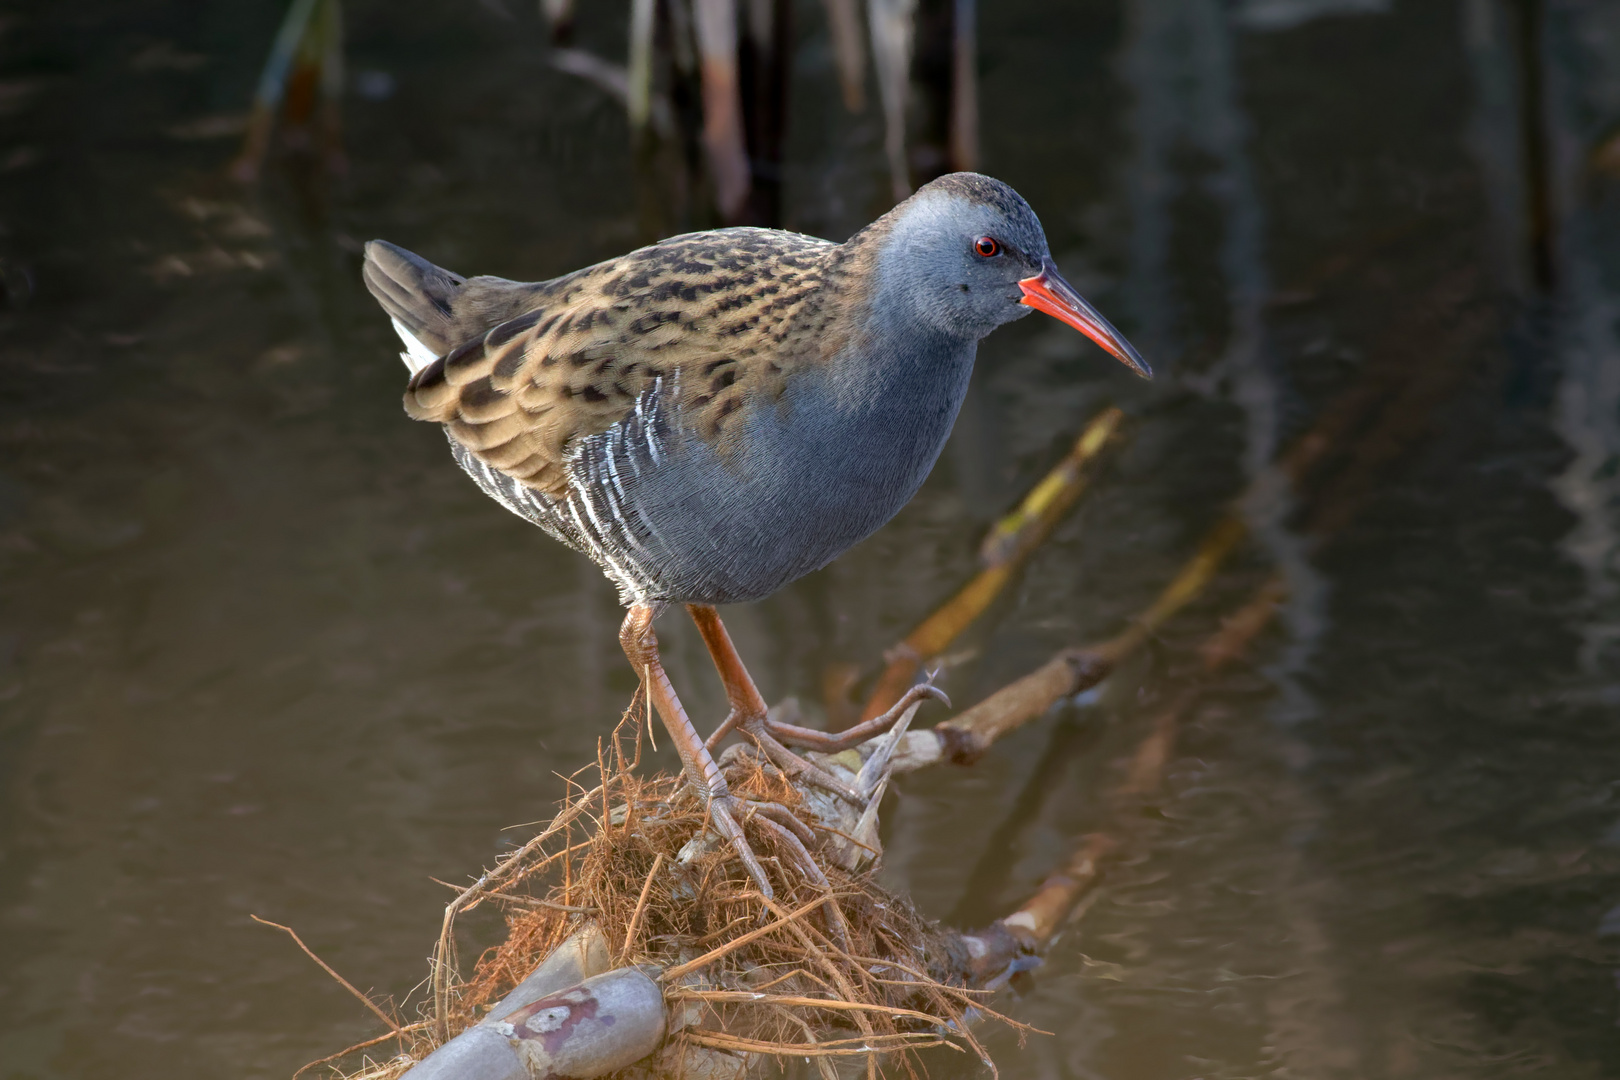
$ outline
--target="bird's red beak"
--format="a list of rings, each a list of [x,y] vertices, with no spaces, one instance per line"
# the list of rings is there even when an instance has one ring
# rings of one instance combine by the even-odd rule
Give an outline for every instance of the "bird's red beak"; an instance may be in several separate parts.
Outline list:
[[[1142,377],[1152,379],[1152,371],[1146,362],[1134,348],[1095,308],[1085,300],[1064,280],[1049,257],[1044,260],[1041,273],[1018,282],[1024,294],[1020,303],[1050,315],[1078,330]]]

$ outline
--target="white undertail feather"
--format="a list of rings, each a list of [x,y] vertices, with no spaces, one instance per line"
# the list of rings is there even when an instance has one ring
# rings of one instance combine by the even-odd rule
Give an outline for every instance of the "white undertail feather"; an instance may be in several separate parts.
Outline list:
[[[399,354],[402,360],[413,375],[439,358],[408,330],[396,317],[390,321],[394,329],[406,347],[406,351]]]

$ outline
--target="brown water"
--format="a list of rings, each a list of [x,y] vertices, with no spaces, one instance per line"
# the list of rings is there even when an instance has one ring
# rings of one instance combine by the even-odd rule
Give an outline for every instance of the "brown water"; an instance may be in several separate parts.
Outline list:
[[[1436,376],[1421,406],[1359,452],[1376,478],[1314,497],[1349,521],[1319,546],[1275,498],[1248,504],[1260,537],[1129,673],[1005,741],[975,768],[910,777],[888,810],[889,880],[938,918],[981,923],[1021,900],[1082,833],[1110,824],[1100,794],[1166,694],[1185,684],[1196,643],[1277,564],[1294,590],[1285,618],[1200,701],[1125,859],[1008,1012],[1055,1034],[994,1042],[1005,1077],[1578,1077],[1620,1075],[1620,669],[1620,184],[1588,169],[1585,152],[1620,116],[1620,8],[1598,0],[1542,3],[1556,284],[1539,293],[1526,251],[1515,11],[1497,0],[998,1],[982,9],[985,168],[1015,184],[1042,214],[1060,264],[1162,371],[1146,386],[1055,323],[1027,320],[989,340],[954,442],[921,496],[886,530],[827,570],[727,618],[767,695],[815,698],[828,664],[870,661],[972,570],[977,536],[1104,402],[1132,411],[1131,443],[970,643],[947,688],[967,703],[1066,645],[1109,635],[1150,599],[1258,467],[1367,370]],[[328,188],[276,166],[255,194],[218,179],[233,144],[175,128],[243,108],[281,4],[88,1],[9,4],[0,45],[0,844],[0,1078],[277,1076],[375,1030],[363,1010],[250,912],[289,924],[354,983],[403,998],[421,978],[449,881],[475,873],[546,809],[630,697],[612,591],[594,569],[489,502],[452,465],[440,434],[400,415],[397,343],[358,281],[357,241],[382,235],[464,271],[543,278],[633,246],[639,237],[623,119],[599,93],[546,67],[533,4],[349,3],[348,179]],[[786,196],[789,226],[839,239],[886,207],[879,124],[839,107],[818,4],[802,3]],[[700,718],[722,704],[693,632],[672,616],[661,629],[675,680]],[[623,27],[591,5],[581,43],[617,54]],[[978,1075],[972,1063],[934,1059],[934,1076]]]

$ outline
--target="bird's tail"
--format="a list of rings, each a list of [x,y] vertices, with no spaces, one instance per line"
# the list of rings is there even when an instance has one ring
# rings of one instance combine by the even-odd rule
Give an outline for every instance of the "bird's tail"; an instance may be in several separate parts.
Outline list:
[[[366,286],[390,317],[407,350],[401,357],[413,373],[452,348],[454,299],[466,279],[433,264],[407,250],[385,241],[375,240],[366,244],[363,276]]]
[[[363,275],[366,286],[387,313],[407,350],[400,356],[413,374],[460,344],[525,310],[535,302],[534,287],[486,275],[468,279],[435,265],[405,249],[385,241],[374,240],[366,244]]]

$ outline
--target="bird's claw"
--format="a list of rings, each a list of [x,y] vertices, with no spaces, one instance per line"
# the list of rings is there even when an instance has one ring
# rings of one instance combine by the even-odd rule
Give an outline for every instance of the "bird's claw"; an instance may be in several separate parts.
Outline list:
[[[848,928],[836,900],[830,895],[832,886],[794,829],[779,822],[782,815],[793,821],[796,826],[808,833],[808,829],[784,808],[777,804],[757,803],[751,805],[750,819],[767,832],[774,836],[789,862],[793,863],[802,875],[828,895],[823,907],[827,915],[828,927],[839,947],[847,952],[849,948]]]
[[[768,899],[774,898],[774,892],[763,867],[748,842],[738,814],[742,807],[741,801],[729,795],[709,797],[707,809],[716,832],[732,845],[744,867],[764,897]]]
[[[765,756],[785,774],[830,792],[854,806],[863,805],[864,799],[854,787],[790,749],[767,730],[764,723],[756,721],[754,725],[743,725],[743,731]]]
[[[761,861],[755,854],[747,838],[745,827],[750,825],[771,838],[785,858],[809,882],[829,892],[831,885],[807,847],[815,842],[815,833],[786,807],[774,802],[743,800],[729,794],[707,796],[707,808],[716,833],[732,845],[745,869],[765,899],[772,900],[776,896]],[[838,905],[829,903],[829,922],[836,936],[848,941]]]

